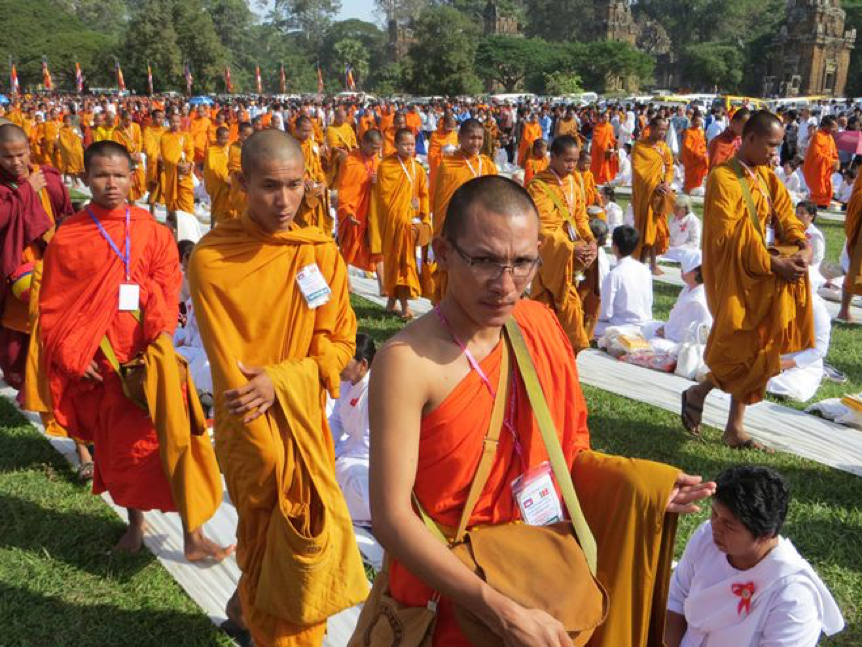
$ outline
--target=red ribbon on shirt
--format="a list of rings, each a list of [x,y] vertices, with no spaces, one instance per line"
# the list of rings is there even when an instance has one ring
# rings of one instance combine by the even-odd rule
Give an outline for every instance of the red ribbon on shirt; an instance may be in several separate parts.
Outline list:
[[[744,610],[746,614],[750,613],[751,601],[756,590],[755,585],[752,581],[747,583],[736,583],[732,585],[732,593],[740,598],[738,605],[738,615],[742,615]]]

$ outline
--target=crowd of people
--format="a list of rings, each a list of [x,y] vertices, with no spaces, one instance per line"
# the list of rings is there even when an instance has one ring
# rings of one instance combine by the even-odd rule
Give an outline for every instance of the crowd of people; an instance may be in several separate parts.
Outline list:
[[[765,468],[733,467],[708,483],[673,466],[594,452],[576,366],[576,355],[613,331],[642,335],[652,349],[673,356],[694,328],[707,327],[704,380],[681,393],[683,427],[698,436],[705,398],[717,387],[733,398],[722,441],[731,448],[770,452],[744,430],[745,409],[771,392],[804,400],[813,396],[822,377],[831,321],[818,294],[825,241],[815,225],[817,210],[846,202],[846,263],[840,319],[851,321],[850,299],[862,291],[862,193],[852,156],[839,156],[832,134],[859,128],[859,109],[827,106],[816,121],[808,113],[679,109],[656,106],[485,105],[472,102],[237,101],[191,106],[185,99],[52,96],[17,98],[0,116],[0,239],[4,284],[0,306],[0,368],[23,408],[41,413],[47,433],[76,440],[83,479],[128,510],[129,525],[117,548],[136,552],[144,543],[146,510],[176,511],[182,516],[187,560],[218,562],[235,553],[243,577],[227,606],[228,628],[259,645],[320,645],[330,616],[365,600],[354,644],[391,645],[406,631],[414,644],[569,645],[576,636],[594,646],[644,646],[663,632],[668,645],[812,645],[843,627],[841,614],[820,578],[780,533],[790,497],[782,476]],[[426,296],[434,310],[410,323],[379,349],[358,327],[349,299],[349,270],[375,278],[389,313],[411,322],[411,301]],[[522,586],[544,557],[543,546],[586,579],[578,593]],[[653,282],[665,274],[659,262],[678,262],[684,287],[667,323],[653,320]],[[713,495],[711,518],[694,535],[681,562],[670,574],[676,518]],[[217,546],[201,530],[222,502],[222,475],[238,517],[237,546]],[[388,556],[370,596],[352,525],[368,525]],[[189,216],[211,227],[198,241],[176,234]],[[492,563],[498,547],[514,551],[507,564]],[[549,578],[567,572],[560,563],[545,569]],[[693,211],[703,198],[703,223]]]

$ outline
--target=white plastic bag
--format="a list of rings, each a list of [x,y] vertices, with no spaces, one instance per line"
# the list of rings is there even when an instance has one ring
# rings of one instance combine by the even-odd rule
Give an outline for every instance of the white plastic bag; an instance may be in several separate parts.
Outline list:
[[[705,375],[707,370],[705,366],[703,357],[710,328],[706,324],[694,322],[690,325],[684,341],[680,347],[675,374],[690,380],[695,380]]]

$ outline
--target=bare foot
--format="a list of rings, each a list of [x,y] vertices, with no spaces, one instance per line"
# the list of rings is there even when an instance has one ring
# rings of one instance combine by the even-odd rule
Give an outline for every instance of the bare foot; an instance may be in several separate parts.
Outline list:
[[[414,319],[414,313],[408,308],[402,312],[401,317],[402,320],[407,321]]]
[[[835,321],[842,323],[855,323],[855,318],[850,314],[849,307],[846,311],[842,309],[838,313],[835,318]]]
[[[661,270],[659,266],[655,266],[651,268],[651,272],[653,276],[663,276],[664,274],[663,270]]]
[[[237,627],[242,630],[247,630],[247,626],[244,620],[238,589],[236,589],[228,601],[225,610],[227,618]]]
[[[202,528],[199,528],[194,531],[185,533],[184,542],[184,554],[187,560],[191,562],[197,562],[207,560],[212,560],[217,563],[221,562],[235,551],[235,544],[226,547],[222,547],[207,538],[203,533]]]
[[[144,534],[147,528],[144,519],[143,511],[128,508],[129,526],[115,547],[115,551],[126,553],[135,553],[139,552],[143,545]]]

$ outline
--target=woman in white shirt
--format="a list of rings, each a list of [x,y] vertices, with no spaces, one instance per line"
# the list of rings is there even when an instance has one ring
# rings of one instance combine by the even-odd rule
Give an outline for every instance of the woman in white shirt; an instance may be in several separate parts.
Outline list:
[[[820,578],[789,540],[779,535],[787,513],[790,496],[788,484],[780,474],[766,467],[743,465],[729,468],[717,478],[711,518],[694,533],[672,577],[668,602],[665,644],[670,647],[815,647],[822,633],[832,635],[844,629],[844,620],[832,596]]]
[[[673,216],[669,222],[669,248],[664,255],[665,259],[679,262],[686,252],[693,249],[700,249],[701,244],[702,228],[701,222],[693,212],[693,204],[691,198],[686,195],[677,195],[674,208]]]
[[[370,525],[371,521],[368,478],[369,452],[368,387],[371,366],[376,350],[374,340],[360,332],[356,337],[356,352],[341,374],[340,394],[328,419],[335,443],[336,477],[344,495],[353,522],[358,525]]]

